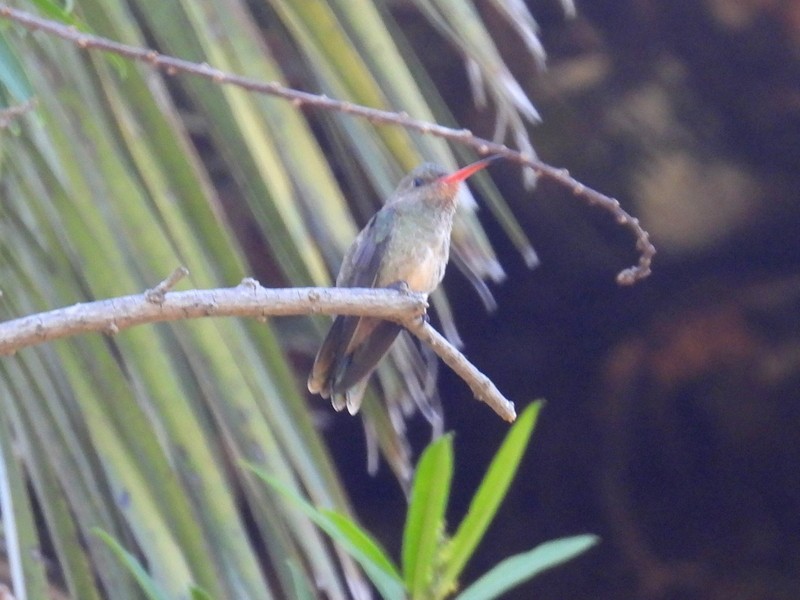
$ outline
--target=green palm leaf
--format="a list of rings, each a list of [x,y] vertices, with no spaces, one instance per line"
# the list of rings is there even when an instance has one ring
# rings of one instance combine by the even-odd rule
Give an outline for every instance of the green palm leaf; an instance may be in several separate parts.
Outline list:
[[[404,170],[426,157],[453,166],[459,161],[444,141],[339,115],[308,115],[289,103],[194,77],[158,74],[145,64],[128,64],[122,73],[101,51],[86,52],[52,36],[28,33],[6,23],[0,33],[0,81],[6,105],[36,94],[37,109],[0,132],[0,317],[7,319],[84,301],[144,291],[181,264],[189,268],[188,286],[228,286],[257,271],[271,274],[265,285],[327,285],[358,226]],[[112,337],[88,335],[0,358],[0,398],[4,444],[13,433],[18,460],[3,446],[2,457],[18,535],[11,541],[20,556],[41,542],[31,520],[32,492],[43,507],[41,525],[53,542],[54,559],[72,598],[140,598],[141,590],[110,548],[90,532],[100,527],[146,567],[155,584],[172,597],[189,597],[200,589],[217,598],[273,598],[297,591],[298,569],[317,586],[309,593],[336,599],[366,585],[353,559],[327,544],[305,514],[287,514],[252,474],[238,467],[245,459],[269,472],[291,490],[303,490],[315,504],[349,513],[347,498],[314,421],[289,351],[312,354],[325,319],[261,323],[219,319],[137,328]],[[78,0],[74,12],[58,16],[100,35],[265,80],[288,81],[287,72],[340,97],[404,111],[426,119],[452,119],[383,6],[365,0],[297,3],[276,0],[262,7],[236,0]],[[409,405],[387,405],[373,396],[363,415],[395,473],[408,482],[411,459],[400,423]],[[474,214],[466,211],[455,244],[479,280],[502,272]],[[410,390],[423,402],[416,358],[407,345],[379,374],[382,386],[400,398]],[[30,590],[43,589],[44,571],[26,562],[22,570]],[[487,31],[474,19],[465,48],[475,48]],[[335,172],[365,195],[347,200]],[[62,9],[41,1],[16,3],[26,11]],[[274,53],[277,37],[295,53]],[[345,155],[333,165],[329,147]],[[515,239],[522,250],[527,242],[517,229]],[[459,15],[442,12],[440,23]],[[444,297],[435,301],[447,313]]]

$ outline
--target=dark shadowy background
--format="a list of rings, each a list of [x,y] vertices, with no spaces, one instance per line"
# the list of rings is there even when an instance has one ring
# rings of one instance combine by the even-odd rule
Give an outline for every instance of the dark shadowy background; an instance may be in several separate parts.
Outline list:
[[[586,206],[552,183],[524,191],[515,166],[493,165],[492,173],[537,247],[543,265],[529,272],[486,210],[482,214],[509,277],[494,289],[500,310],[489,316],[463,277],[452,268],[444,280],[468,354],[519,407],[541,396],[548,400],[522,471],[464,580],[469,582],[501,559],[552,538],[584,532],[601,534],[604,542],[591,553],[520,588],[508,598],[563,599],[792,599],[800,597],[800,132],[800,2],[775,0],[594,0],[577,2],[578,18],[566,22],[556,2],[527,2],[539,21],[549,57],[549,72],[537,72],[533,64],[514,63],[516,39],[497,19],[497,38],[545,119],[531,134],[543,160],[566,168],[582,182],[619,199],[649,230],[658,249],[652,277],[632,288],[619,288],[614,273],[635,261],[632,239],[603,212]],[[448,429],[455,430],[457,468],[451,518],[456,524],[508,427],[474,400],[463,383],[443,368],[440,385]],[[406,507],[386,466],[374,479],[365,474],[363,434],[358,421],[339,414],[327,433],[362,521],[396,553]],[[421,44],[442,44],[421,54],[464,125],[483,135],[492,135],[492,113],[473,108],[460,59],[402,3],[394,3],[397,17]],[[417,448],[424,446],[429,429],[420,418],[409,426]],[[492,3],[477,3],[491,21]]]

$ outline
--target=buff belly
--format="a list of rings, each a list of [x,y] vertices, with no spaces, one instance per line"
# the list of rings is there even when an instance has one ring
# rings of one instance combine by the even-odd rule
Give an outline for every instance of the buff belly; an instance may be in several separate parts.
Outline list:
[[[449,253],[449,240],[443,240],[439,238],[432,245],[431,240],[424,240],[428,243],[417,243],[409,246],[406,250],[406,260],[394,261],[393,268],[386,269],[381,274],[380,285],[384,287],[402,281],[406,283],[410,290],[421,293],[431,293],[442,280]]]

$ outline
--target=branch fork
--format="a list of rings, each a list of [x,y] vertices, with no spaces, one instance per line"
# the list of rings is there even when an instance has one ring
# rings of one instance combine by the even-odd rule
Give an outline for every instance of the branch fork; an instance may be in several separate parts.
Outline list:
[[[429,304],[425,295],[400,290],[367,288],[264,288],[255,279],[246,278],[237,287],[202,290],[170,291],[177,282],[189,273],[181,266],[161,283],[143,293],[75,305],[0,323],[0,355],[11,355],[24,348],[88,332],[99,332],[110,336],[135,325],[214,316],[252,317],[262,320],[276,316],[292,316],[316,314],[370,316],[398,322],[430,348],[467,383],[477,399],[486,403],[506,421],[513,421],[516,416],[513,403],[504,397],[493,383],[424,319]]]

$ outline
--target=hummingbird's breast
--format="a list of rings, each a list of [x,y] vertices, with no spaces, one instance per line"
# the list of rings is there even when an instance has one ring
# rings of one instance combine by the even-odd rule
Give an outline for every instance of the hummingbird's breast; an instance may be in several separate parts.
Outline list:
[[[432,292],[442,280],[449,257],[450,238],[452,227],[452,214],[442,213],[433,215],[429,213],[424,215],[405,215],[401,216],[388,244],[387,255],[392,258],[383,262],[379,285],[386,286],[403,280],[412,291],[428,294]]]

